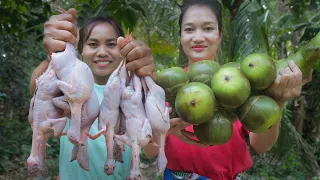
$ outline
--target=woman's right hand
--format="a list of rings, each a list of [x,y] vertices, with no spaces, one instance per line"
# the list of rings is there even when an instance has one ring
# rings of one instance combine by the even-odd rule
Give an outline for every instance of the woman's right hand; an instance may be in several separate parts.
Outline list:
[[[75,46],[76,46],[77,42],[77,13],[75,9],[71,8],[65,13],[60,14],[51,16],[49,20],[44,25],[44,46],[50,56],[51,56],[51,54],[56,52],[63,51],[66,47],[66,42],[69,42]]]
[[[171,119],[170,120],[170,128],[167,133],[167,135],[173,134],[173,135],[177,137],[184,142],[188,144],[191,144],[206,147],[206,145],[196,140],[194,140],[195,136],[196,135],[192,132],[186,131],[185,128],[193,124],[188,123],[180,118],[173,118]]]

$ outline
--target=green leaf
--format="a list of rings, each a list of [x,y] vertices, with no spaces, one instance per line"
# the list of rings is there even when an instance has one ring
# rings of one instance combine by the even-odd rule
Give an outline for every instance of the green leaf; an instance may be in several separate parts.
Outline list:
[[[235,19],[231,23],[231,53],[233,61],[241,61],[245,57],[250,54],[254,52],[263,52],[268,53],[268,40],[267,31],[266,26],[269,21],[268,16],[268,11],[263,15],[261,5],[255,1],[251,1],[247,0],[241,5]]]
[[[144,17],[148,17],[147,16],[144,9],[139,5],[141,4],[135,3],[130,3],[130,6],[134,9],[142,13]]]
[[[111,2],[107,4],[104,10],[111,11],[115,12],[116,11],[121,8],[125,8],[125,4],[124,6],[123,2],[119,2],[119,0],[111,0],[113,1],[109,1]]]
[[[111,0],[106,0],[102,1],[99,5],[98,3],[98,7],[97,5],[96,7],[93,11],[95,16],[99,15],[103,10],[106,6],[107,4],[111,2]]]
[[[125,32],[128,28],[131,31],[133,31],[133,29],[136,24],[137,20],[135,14],[132,10],[128,9],[119,9],[114,15],[118,22],[121,22],[121,24]]]
[[[93,11],[90,6],[90,5],[87,4],[83,4],[82,7],[84,11],[88,14],[93,15]]]

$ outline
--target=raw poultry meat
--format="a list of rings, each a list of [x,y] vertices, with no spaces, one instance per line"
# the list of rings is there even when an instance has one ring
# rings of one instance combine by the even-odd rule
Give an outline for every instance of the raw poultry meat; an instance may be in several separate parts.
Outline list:
[[[145,101],[144,105],[146,113],[146,117],[147,117],[151,125],[153,134],[153,138],[154,142],[158,145],[159,149],[159,153],[157,158],[158,168],[158,173],[162,173],[166,167],[167,161],[164,150],[166,134],[170,127],[170,122],[169,113],[168,109],[165,104],[165,91],[159,86],[154,82],[150,76],[144,76],[146,77],[141,77],[141,81],[144,89],[145,95]]]
[[[40,177],[45,177],[48,173],[44,163],[46,143],[52,132],[56,136],[67,134],[69,141],[74,144],[71,161],[76,160],[83,169],[89,170],[87,148],[87,137],[94,139],[102,134],[106,137],[107,153],[107,159],[103,170],[109,175],[113,173],[115,168],[115,160],[122,162],[122,151],[124,151],[124,143],[132,147],[132,158],[130,175],[130,179],[142,179],[139,167],[141,149],[149,143],[152,137],[159,147],[158,164],[159,173],[163,171],[167,162],[164,151],[165,136],[170,126],[168,109],[165,105],[165,94],[163,89],[154,83],[154,81],[148,76],[139,78],[134,72],[130,72],[131,76],[128,78],[127,71],[125,67],[125,59],[111,75],[104,89],[104,96],[101,106],[99,106],[98,100],[93,88],[94,79],[90,68],[76,57],[74,47],[67,42],[65,51],[52,54],[52,60],[44,77],[39,78],[37,85],[37,93],[31,101],[29,117],[28,118],[33,130],[33,134],[32,151],[28,160],[28,167],[30,172]],[[88,133],[94,121],[99,116],[99,131],[95,136]],[[42,108],[41,102],[42,94],[51,93],[45,96],[48,106],[47,110]],[[65,115],[70,118],[70,126],[64,134],[62,132],[66,124],[66,119]],[[128,44],[132,39],[130,35],[125,39]]]
[[[89,163],[87,151],[88,138],[85,132],[89,132],[92,125],[98,116],[99,114],[99,103],[98,98],[94,90],[92,92],[88,100],[83,104],[81,112],[81,120],[80,135],[80,139],[83,144],[82,146],[78,144],[74,144],[71,161],[76,160],[79,164],[79,166],[85,170],[89,171]],[[62,109],[63,109],[66,114],[67,117],[70,118],[70,107],[67,101],[67,96],[62,96],[52,99],[53,104],[58,107]]]
[[[118,144],[124,143],[132,147],[132,165],[130,173],[130,179],[141,179],[141,175],[139,167],[141,147],[146,146],[149,142],[152,136],[152,130],[149,121],[146,117],[144,107],[142,101],[142,87],[141,82],[138,76],[133,72],[133,77],[129,85],[123,91],[121,97],[121,101],[120,106],[124,115],[126,119],[126,133],[123,135],[115,135]]]
[[[58,136],[61,134],[66,124],[67,119],[63,116],[64,112],[60,109],[57,108],[52,104],[51,99],[57,96],[61,95],[61,91],[57,86],[57,78],[55,72],[51,69],[51,62],[48,68],[43,75],[40,76],[36,81],[36,91],[31,101],[28,119],[31,125],[33,133],[32,138],[32,147],[30,155],[27,160],[29,175],[36,177],[48,177],[48,171],[45,162],[46,144],[51,135]]]
[[[125,67],[123,65],[124,61],[122,61],[118,68],[111,74],[109,78],[107,83],[104,88],[104,97],[100,106],[99,125],[99,131],[96,135],[92,135],[86,134],[92,139],[96,139],[102,134],[106,137],[107,153],[107,157],[106,162],[104,168],[105,174],[109,175],[113,174],[115,167],[114,153],[120,150],[115,148],[114,137],[116,125],[119,129],[120,121],[119,122],[120,115],[119,113],[120,109],[121,93],[125,87],[125,83],[127,78],[127,73]],[[122,152],[117,152],[122,154]]]
[[[71,113],[70,126],[67,132],[67,136],[70,142],[74,144],[79,144],[84,145],[81,139],[80,133],[81,121],[81,112],[82,106],[89,98],[92,93],[93,89],[94,81],[92,72],[88,65],[78,59],[75,54],[75,49],[70,43],[66,43],[66,47],[64,51],[52,54],[52,67],[56,73],[58,78],[57,85],[61,90],[66,97],[67,95],[67,100],[70,107]]]
[[[124,115],[120,107],[119,115],[119,119],[118,123],[115,128],[116,131],[114,132],[118,135],[122,135],[125,134],[126,130],[126,120]],[[115,143],[114,146],[114,150],[113,151],[114,155],[114,160],[119,162],[123,163],[123,161],[122,152],[126,151],[123,144],[118,145],[120,144]],[[115,142],[115,140],[113,141]]]

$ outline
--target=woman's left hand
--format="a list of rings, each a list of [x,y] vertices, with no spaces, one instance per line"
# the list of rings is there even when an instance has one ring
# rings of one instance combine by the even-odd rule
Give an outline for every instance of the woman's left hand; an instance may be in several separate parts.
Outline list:
[[[119,37],[117,41],[118,48],[120,49],[120,53],[123,58],[126,58],[127,62],[126,67],[128,71],[135,71],[138,76],[149,76],[153,77],[154,75],[155,66],[154,61],[154,57],[152,56],[152,52],[151,48],[146,45],[145,42],[138,40],[133,40],[130,42],[126,44],[125,40],[123,37]]]
[[[312,71],[311,74],[304,80],[302,80],[302,73],[297,65],[292,61],[289,62],[289,67],[279,69],[280,74],[278,75],[277,76],[273,83],[267,90],[267,94],[273,98],[277,103],[282,105],[288,100],[295,97],[299,96],[301,92],[302,86],[312,80]]]

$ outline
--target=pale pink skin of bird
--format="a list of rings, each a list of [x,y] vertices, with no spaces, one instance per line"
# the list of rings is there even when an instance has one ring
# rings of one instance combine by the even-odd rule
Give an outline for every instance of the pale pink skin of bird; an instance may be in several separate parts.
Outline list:
[[[57,75],[58,79],[57,85],[60,88],[64,95],[68,97],[68,103],[70,107],[71,111],[70,127],[67,131],[67,136],[70,142],[74,144],[79,144],[84,145],[81,141],[80,129],[81,125],[81,112],[82,106],[89,98],[93,90],[94,80],[92,72],[88,65],[78,59],[75,54],[75,49],[70,43],[66,43],[66,47],[65,51],[52,54],[52,66]]]
[[[89,161],[87,151],[88,138],[85,132],[89,132],[92,125],[96,119],[99,115],[99,103],[98,98],[94,90],[93,90],[90,97],[89,98],[83,105],[81,111],[81,120],[80,135],[80,139],[82,143],[83,141],[83,145],[75,144],[74,145],[72,153],[71,161],[76,160],[81,168],[88,171],[90,170],[89,165]],[[67,101],[67,96],[59,96],[61,97],[54,98],[52,101],[54,105],[62,109],[67,113],[67,117],[71,118],[70,117],[70,107]]]
[[[105,136],[107,149],[107,157],[106,162],[104,168],[105,174],[109,175],[113,174],[115,168],[114,153],[114,145],[115,147],[114,140],[114,135],[117,128],[115,128],[121,124],[119,120],[120,116],[119,111],[121,110],[119,109],[121,100],[121,96],[122,92],[125,87],[125,83],[127,78],[127,72],[122,63],[118,67],[110,76],[107,83],[104,88],[104,97],[100,106],[99,123],[98,128],[99,126],[99,131],[96,135],[92,135],[88,134],[91,139],[96,139],[102,134]]]
[[[144,89],[146,99],[144,105],[147,117],[151,125],[152,129],[154,142],[158,145],[159,149],[159,153],[157,158],[158,168],[158,173],[162,173],[165,169],[167,162],[164,149],[165,143],[166,134],[170,127],[170,122],[169,113],[168,109],[165,104],[165,91],[159,86],[154,82],[150,76],[141,77],[141,81]]]
[[[55,137],[59,136],[62,132],[66,124],[67,120],[64,116],[64,112],[60,109],[57,108],[52,104],[51,99],[60,95],[61,95],[61,91],[57,86],[57,78],[55,73],[52,69],[50,64],[48,68],[43,75],[42,75],[36,80],[37,88],[36,92],[30,103],[29,115],[28,118],[31,125],[33,131],[32,140],[32,147],[30,155],[27,160],[28,170],[31,176],[38,177],[47,177],[48,173],[45,161],[46,148],[46,144],[51,135],[54,134]]]
[[[123,112],[126,119],[126,133],[123,135],[115,135],[118,144],[124,143],[132,147],[132,165],[130,173],[130,179],[141,179],[141,173],[139,168],[141,147],[146,146],[150,140],[152,136],[152,131],[150,123],[146,116],[144,108],[142,101],[142,87],[141,82],[139,78],[136,74],[133,74],[133,77],[129,85],[124,90],[122,93],[120,106]]]

